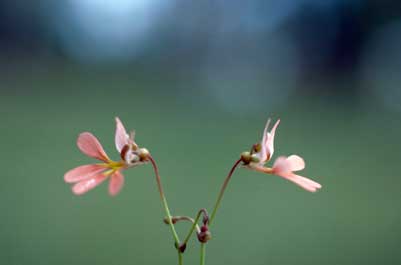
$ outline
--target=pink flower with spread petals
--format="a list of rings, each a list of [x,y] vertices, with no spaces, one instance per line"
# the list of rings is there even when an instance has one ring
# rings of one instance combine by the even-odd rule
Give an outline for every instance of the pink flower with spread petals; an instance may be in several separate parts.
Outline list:
[[[247,167],[260,172],[277,175],[294,183],[308,191],[314,192],[321,188],[320,184],[314,181],[296,174],[293,172],[299,171],[305,168],[305,163],[303,159],[295,154],[288,157],[280,156],[275,161],[272,168],[266,167],[264,166],[272,157],[274,150],[274,140],[275,132],[280,121],[279,119],[273,127],[270,132],[268,132],[269,120],[266,125],[261,143],[254,145],[251,152],[244,152],[241,157],[242,160]]]
[[[124,177],[121,172],[122,170],[145,163],[148,152],[145,148],[138,149],[137,145],[134,141],[134,132],[129,136],[119,118],[115,118],[116,122],[115,143],[117,150],[120,153],[121,161],[114,161],[109,158],[102,146],[95,136],[88,132],[81,133],[77,140],[77,145],[81,152],[90,157],[94,158],[103,162],[103,163],[84,165],[75,168],[67,172],[64,176],[64,180],[68,183],[75,183],[72,188],[73,193],[77,195],[81,195],[96,187],[108,178],[110,178],[109,185],[109,194],[113,196],[118,194],[124,185]]]

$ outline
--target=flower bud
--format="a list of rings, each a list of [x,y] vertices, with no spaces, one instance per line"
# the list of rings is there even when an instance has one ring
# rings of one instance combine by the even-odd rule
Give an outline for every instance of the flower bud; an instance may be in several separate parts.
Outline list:
[[[251,156],[250,152],[246,151],[248,152],[245,152],[241,153],[241,159],[245,164],[249,164],[252,160],[252,156]]]
[[[205,243],[209,241],[212,237],[210,231],[209,231],[207,226],[205,225],[204,225],[200,228],[200,232],[197,235],[198,239],[201,243]]]
[[[168,225],[169,224],[170,224],[169,218],[167,217],[166,216],[163,220],[164,223]],[[172,216],[171,221],[174,225],[177,221],[177,218],[173,217]]]
[[[150,155],[149,151],[145,148],[141,148],[138,150],[138,154],[141,161],[144,161],[148,160],[149,155]]]
[[[205,231],[207,232],[202,232],[197,235],[198,239],[201,243],[207,243],[212,237],[210,231]]]

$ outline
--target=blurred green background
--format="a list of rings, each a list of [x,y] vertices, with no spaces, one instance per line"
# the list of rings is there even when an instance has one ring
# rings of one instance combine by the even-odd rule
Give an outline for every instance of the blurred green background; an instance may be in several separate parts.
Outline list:
[[[64,4],[42,15],[48,2],[42,0],[40,6],[28,0],[23,6],[7,0],[1,4],[0,87],[0,159],[2,166],[0,192],[0,263],[9,265],[38,264],[177,264],[177,259],[169,229],[162,221],[164,215],[151,167],[147,165],[125,171],[126,183],[119,196],[112,198],[107,194],[107,183],[80,197],[74,196],[63,178],[65,172],[79,165],[94,162],[79,152],[75,142],[79,132],[90,131],[98,137],[110,157],[118,159],[114,144],[114,117],[119,115],[127,129],[136,129],[138,144],[149,149],[158,163],[168,201],[174,215],[193,215],[202,207],[211,210],[223,180],[240,153],[259,141],[267,118],[282,118],[275,139],[275,156],[298,154],[306,159],[306,169],[301,173],[324,185],[320,192],[311,194],[280,178],[240,169],[234,175],[212,228],[213,239],[207,244],[207,264],[400,264],[399,248],[401,243],[401,176],[399,169],[401,146],[400,40],[401,11],[390,5],[379,13],[375,1],[351,1],[354,5],[332,0],[331,4],[307,9],[296,9],[295,1],[285,1],[292,11],[278,21],[239,22],[231,16],[237,12],[244,18],[255,15],[254,10],[233,4],[227,9],[174,1],[174,8],[155,16],[168,24],[156,24],[157,34],[149,38],[120,39],[105,48],[98,44],[108,37],[107,33],[99,34],[105,39],[91,39],[68,24],[67,16],[59,17],[58,23],[64,22],[70,41],[67,46],[51,23]],[[193,237],[184,256],[184,264],[198,264],[200,246]],[[234,31],[230,28],[208,34],[220,20],[202,21],[208,16],[238,22]],[[124,40],[138,49],[121,52],[120,46]],[[181,223],[177,228],[182,238],[190,226]],[[187,10],[197,11],[194,19],[183,15]],[[279,10],[273,4],[263,15]],[[72,43],[77,46],[73,53],[66,47]],[[138,12],[143,5],[131,9]],[[209,10],[221,10],[210,15]],[[316,26],[322,19],[326,24]]]

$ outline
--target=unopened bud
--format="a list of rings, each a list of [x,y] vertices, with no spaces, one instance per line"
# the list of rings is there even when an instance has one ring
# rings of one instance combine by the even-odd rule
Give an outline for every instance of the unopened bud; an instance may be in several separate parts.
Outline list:
[[[197,235],[198,239],[201,243],[205,243],[209,241],[212,237],[210,232],[207,226],[205,225],[204,225],[200,228],[200,232]]]
[[[170,221],[168,217],[165,217],[163,220],[164,223],[168,225],[169,223],[170,225]],[[178,220],[174,217],[172,217],[171,220],[172,224],[175,224],[177,221]]]
[[[150,155],[149,151],[145,148],[141,148],[138,150],[138,154],[141,161],[144,161],[148,160],[149,155]]]
[[[198,239],[201,243],[207,243],[212,237],[210,231],[205,231],[207,232],[202,232],[197,235]]]
[[[250,152],[244,152],[242,153],[241,154],[241,159],[245,164],[249,164],[252,160],[252,156],[251,156]]]

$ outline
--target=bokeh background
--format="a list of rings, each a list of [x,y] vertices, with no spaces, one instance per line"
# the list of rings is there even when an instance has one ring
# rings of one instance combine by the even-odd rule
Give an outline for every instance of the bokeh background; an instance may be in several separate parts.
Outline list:
[[[399,1],[317,0],[188,1],[182,0],[113,0],[25,1],[1,0],[0,5],[0,213],[0,263],[10,265],[53,264],[177,264],[170,230],[161,222],[164,216],[151,167],[147,165],[125,172],[126,184],[121,194],[114,198],[108,196],[106,183],[81,197],[74,196],[63,180],[64,173],[73,167],[93,161],[80,153],[75,144],[77,134],[88,130],[98,137],[111,157],[118,159],[114,146],[114,117],[119,116],[127,127],[137,130],[137,143],[148,148],[158,162],[173,214],[193,215],[201,207],[211,209],[225,175],[240,153],[258,141],[268,117],[282,120],[276,135],[276,155],[300,154],[308,165],[303,174],[323,184],[323,190],[313,195],[279,178],[241,169],[235,173],[212,229],[213,239],[208,243],[207,264],[248,264],[252,265],[291,264],[401,264],[401,177],[400,170],[401,140],[401,6]],[[185,255],[185,264],[198,264],[199,246],[193,238]],[[178,229],[182,237],[189,226],[183,223]]]

